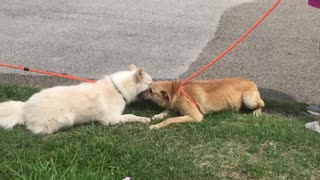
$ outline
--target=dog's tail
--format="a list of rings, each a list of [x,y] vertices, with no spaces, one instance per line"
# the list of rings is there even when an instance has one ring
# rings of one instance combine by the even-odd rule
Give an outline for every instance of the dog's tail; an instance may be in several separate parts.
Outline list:
[[[13,128],[16,125],[20,124],[24,124],[24,120],[23,116],[24,106],[25,103],[20,101],[9,101],[1,103],[0,104],[0,127],[6,128],[9,129]]]

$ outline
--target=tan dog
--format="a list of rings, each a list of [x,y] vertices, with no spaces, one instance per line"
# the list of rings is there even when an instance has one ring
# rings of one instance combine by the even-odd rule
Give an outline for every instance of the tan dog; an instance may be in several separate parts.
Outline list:
[[[228,79],[206,80],[200,80],[188,82],[184,87],[185,92],[187,92],[197,104],[199,108],[188,98],[182,93],[176,94],[177,91],[181,82],[179,81],[159,81],[154,83],[146,90],[139,95],[140,98],[144,100],[149,100],[167,109],[163,112],[152,117],[152,119],[161,119],[167,115],[170,111],[174,110],[180,112],[183,116],[166,119],[160,123],[150,126],[151,129],[155,129],[162,128],[171,124],[186,122],[201,122],[204,115],[210,112],[216,112],[230,109],[238,111],[243,103],[248,108],[252,110],[254,115],[257,116],[261,114],[261,111],[264,106],[264,101],[260,98],[260,94],[256,85],[254,82],[243,78],[226,78]]]

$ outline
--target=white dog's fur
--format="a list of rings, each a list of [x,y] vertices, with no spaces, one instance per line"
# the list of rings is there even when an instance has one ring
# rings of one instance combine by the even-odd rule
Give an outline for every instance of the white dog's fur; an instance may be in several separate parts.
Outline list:
[[[25,102],[15,101],[4,102],[0,104],[0,126],[9,129],[20,123],[24,125],[35,134],[50,134],[55,132],[62,128],[71,127],[76,124],[80,124],[86,122],[97,121],[104,125],[115,124],[129,122],[137,122],[146,123],[150,122],[150,118],[136,116],[131,114],[122,115],[123,112],[127,103],[134,101],[139,93],[147,89],[152,82],[152,78],[140,69],[139,71],[134,65],[130,66],[131,71],[126,71],[118,72],[98,81],[94,83],[85,83],[73,86],[61,86],[45,89],[33,95],[30,99]]]

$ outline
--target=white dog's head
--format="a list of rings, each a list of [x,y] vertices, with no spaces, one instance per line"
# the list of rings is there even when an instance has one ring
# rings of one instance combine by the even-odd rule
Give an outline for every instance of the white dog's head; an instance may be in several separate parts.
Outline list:
[[[142,69],[138,69],[133,63],[129,67],[130,71],[123,71],[115,73],[110,76],[112,80],[122,93],[128,102],[132,102],[133,101],[137,98],[138,94],[144,91],[149,88],[149,87],[152,83],[153,82],[151,77]]]
[[[153,81],[151,77],[151,76],[146,73],[145,73],[143,69],[139,69],[133,64],[132,63],[129,67],[131,71],[135,72],[135,76],[134,78],[137,84],[137,95],[142,92],[146,90],[151,85]]]

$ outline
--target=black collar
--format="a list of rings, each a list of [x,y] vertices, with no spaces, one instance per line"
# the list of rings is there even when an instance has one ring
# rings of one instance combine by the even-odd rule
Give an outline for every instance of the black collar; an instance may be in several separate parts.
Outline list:
[[[113,85],[118,92],[122,97],[126,104],[128,104],[128,103],[125,97],[118,87],[116,85],[112,79],[110,75],[110,79]]]

